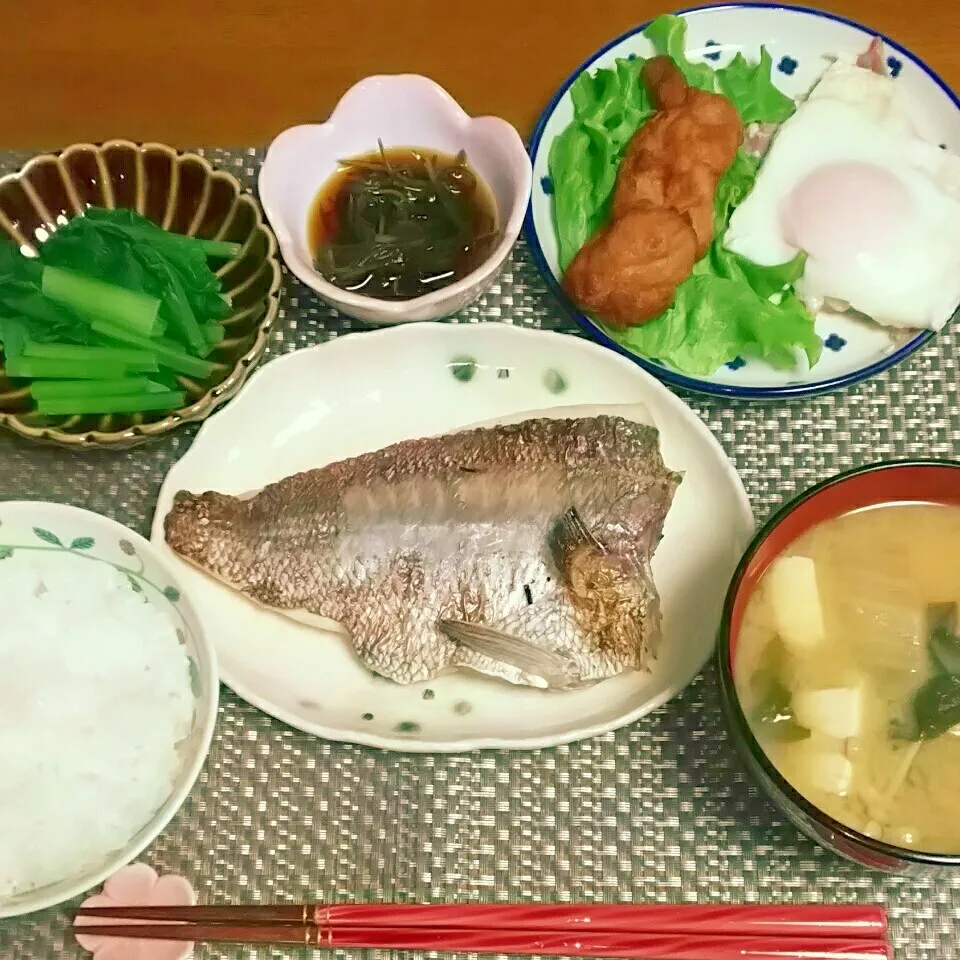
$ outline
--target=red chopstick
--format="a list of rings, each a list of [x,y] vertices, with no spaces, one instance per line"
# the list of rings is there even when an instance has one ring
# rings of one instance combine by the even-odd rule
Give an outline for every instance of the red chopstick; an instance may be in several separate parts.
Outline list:
[[[885,939],[888,930],[885,910],[879,906],[598,904],[591,905],[503,904],[342,904],[336,905],[302,904],[296,905],[206,906],[180,907],[108,907],[80,909],[76,916],[103,918],[203,923],[266,924],[292,924],[339,929],[351,927],[402,929],[406,928],[485,929],[498,931],[607,932],[785,937],[801,936]]]
[[[158,925],[79,925],[74,929],[85,936],[249,944],[286,945],[330,949],[370,949],[460,952],[466,953],[608,957],[642,960],[893,960],[889,945],[881,939],[807,936],[767,937],[732,935],[723,936],[581,931],[565,932],[541,932],[456,929],[329,927],[279,925],[271,926],[200,925],[191,923]]]

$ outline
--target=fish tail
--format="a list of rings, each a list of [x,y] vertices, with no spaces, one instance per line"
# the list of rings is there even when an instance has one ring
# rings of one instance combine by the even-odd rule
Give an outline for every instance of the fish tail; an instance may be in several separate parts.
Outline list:
[[[211,491],[195,495],[182,490],[175,497],[174,502],[164,521],[165,538],[171,548],[186,559],[205,567],[210,567],[213,560],[232,538],[240,502],[237,498]]]

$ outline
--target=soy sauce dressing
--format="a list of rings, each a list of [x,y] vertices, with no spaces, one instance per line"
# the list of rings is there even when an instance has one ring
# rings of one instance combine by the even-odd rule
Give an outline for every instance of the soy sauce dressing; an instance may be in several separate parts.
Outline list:
[[[487,258],[500,239],[495,201],[487,187],[469,166],[464,151],[455,156],[415,147],[382,148],[374,152],[342,161],[340,170],[325,183],[312,204],[308,222],[308,238],[318,272],[336,287],[380,299],[407,300],[438,290],[468,275]]]

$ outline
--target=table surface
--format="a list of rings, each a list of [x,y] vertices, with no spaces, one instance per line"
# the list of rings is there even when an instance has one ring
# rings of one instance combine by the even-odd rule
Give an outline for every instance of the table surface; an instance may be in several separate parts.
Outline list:
[[[881,902],[889,908],[898,960],[944,960],[956,956],[960,933],[960,878],[883,877],[839,860],[797,833],[753,786],[725,736],[715,673],[710,668],[679,697],[638,724],[582,743],[533,753],[408,756],[317,740],[272,720],[224,689],[211,754],[195,789],[177,818],[141,858],[162,872],[182,872],[207,902],[382,899],[451,901],[542,900]],[[318,0],[168,0],[160,6],[136,0],[101,0],[93,6],[51,1],[4,18],[2,145],[30,148],[122,136],[183,144],[262,144],[286,125],[323,116],[351,82],[375,71],[418,70],[442,82],[473,113],[500,113],[526,133],[551,93],[576,64],[605,41],[659,11],[649,3],[571,0],[550,4],[495,0],[472,6],[421,0],[331,5]],[[686,397],[733,458],[759,518],[816,481],[860,463],[903,456],[956,456],[960,445],[960,325],[954,325],[909,361],[850,390],[782,405],[733,405]],[[0,436],[0,497],[33,495],[88,507],[146,533],[160,480],[196,432],[191,428],[128,455],[69,456]],[[955,87],[960,86],[960,6],[946,0],[911,6],[900,0],[842,0],[828,7],[892,35],[923,57]],[[498,283],[459,319],[471,322],[509,317],[519,326],[568,329],[521,244]],[[7,960],[79,958],[63,909],[0,924],[0,956]],[[352,330],[288,276],[271,356]],[[262,153],[251,148],[210,154],[252,186]],[[197,960],[237,960],[247,950],[199,947]],[[0,173],[16,168],[27,155],[0,153]]]
[[[442,0],[371,0],[334,3],[306,0],[167,0],[160,6],[140,0],[99,0],[91,4],[52,0],[15,14],[8,2],[3,27],[4,54],[0,61],[0,146],[15,148],[49,147],[82,140],[97,141],[119,136],[179,145],[265,143],[288,125],[324,118],[342,93],[361,77],[380,72],[419,72],[445,86],[469,113],[502,115],[526,134],[554,90],[576,65],[610,39],[670,7],[645,0],[556,0],[552,3],[491,0],[475,3]],[[820,6],[859,21],[893,37],[927,61],[954,88],[960,87],[960,5],[953,0],[927,0],[921,6],[897,0],[821,0]]]
[[[385,901],[484,902],[655,902],[882,903],[888,908],[896,960],[953,960],[960,955],[960,872],[938,878],[882,875],[843,861],[799,834],[755,787],[726,733],[716,673],[711,665],[680,696],[634,725],[568,746],[525,752],[492,751],[445,755],[406,755],[316,739],[268,717],[223,687],[211,752],[198,782],[178,815],[141,858],[161,873],[178,872],[192,880],[202,903]],[[960,323],[955,323],[906,362],[847,390],[779,404],[737,404],[687,394],[684,398],[721,442],[743,480],[758,520],[817,481],[862,463],[901,457],[960,456]],[[161,481],[195,436],[193,425],[132,452],[65,453],[0,434],[0,499],[32,496],[86,507],[147,534]],[[573,332],[520,242],[497,282],[456,318],[465,323],[509,321],[516,326]],[[285,271],[280,309],[267,358],[365,329],[332,312]],[[84,960],[69,931],[69,907],[0,923],[1,960]],[[263,150],[206,150],[211,161],[253,186]],[[242,946],[198,946],[195,960],[246,960],[255,956]],[[26,154],[0,153],[0,175],[20,165]],[[263,960],[308,960],[298,952],[256,953]],[[479,960],[475,955],[455,955],[449,960]],[[338,952],[335,960],[360,956]]]

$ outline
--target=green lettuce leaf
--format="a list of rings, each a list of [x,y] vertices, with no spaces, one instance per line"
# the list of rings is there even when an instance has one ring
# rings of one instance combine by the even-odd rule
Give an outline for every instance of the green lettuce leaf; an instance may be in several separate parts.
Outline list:
[[[727,249],[720,244],[714,243],[709,253],[709,262],[714,274],[723,278],[745,283],[762,299],[769,299],[788,292],[803,274],[807,254],[802,252],[786,263],[769,266],[759,265]]]
[[[757,265],[721,246],[731,214],[752,190],[759,165],[758,159],[740,151],[719,182],[714,204],[715,239],[707,255],[695,265],[692,276],[679,286],[674,305],[659,317],[637,328],[608,331],[610,336],[636,352],[691,374],[708,374],[739,356],[760,358],[778,368],[793,369],[801,352],[811,366],[819,359],[822,344],[814,329],[814,319],[791,289],[804,270],[804,256],[773,267]],[[553,187],[553,210],[561,271],[565,269],[585,241],[609,219],[609,204],[622,155],[633,134],[654,112],[640,76],[643,59],[618,59],[613,67],[579,75],[571,87],[574,120],[552,143],[547,163]],[[671,56],[693,87],[721,92],[735,104],[745,122],[776,123],[786,119],[795,108],[792,101],[773,86],[770,55],[763,49],[759,63],[751,65],[739,54],[721,70],[688,60],[685,49],[686,22],[678,16],[659,16],[643,32],[658,54]]]
[[[595,145],[588,130],[576,124],[571,124],[551,144],[548,162],[551,178],[563,186],[555,191],[553,209],[560,267],[563,272],[588,238],[602,225],[605,219],[605,199],[612,189],[616,173],[616,162],[609,157],[605,141]]]
[[[706,375],[738,357],[748,356],[763,360],[778,369],[793,369],[798,359],[794,347],[803,350],[811,367],[819,358],[823,343],[814,331],[812,319],[803,304],[791,293],[778,306],[758,296],[747,284],[708,273],[694,274],[678,287],[674,304],[662,315],[649,323],[615,333],[618,341],[642,355],[668,363],[677,369],[695,375]]]
[[[684,76],[689,85],[707,91],[716,91],[716,76],[712,68],[707,64],[702,62],[696,63],[689,61],[686,55],[686,22],[683,18],[673,15],[661,15],[654,19],[644,31],[644,35],[652,44],[657,54],[671,57]]]
[[[715,71],[719,91],[737,107],[744,123],[781,123],[790,117],[795,109],[794,101],[775,87],[772,78],[772,60],[768,51],[762,47],[759,63],[749,64],[739,51],[728,65]]]
[[[681,371],[696,375],[709,374],[736,358],[748,356],[763,360],[778,370],[796,367],[798,349],[804,353],[811,368],[819,359],[823,344],[814,329],[814,318],[790,289],[803,272],[805,258],[803,254],[784,264],[763,267],[725,248],[721,242],[734,207],[751,191],[759,163],[741,151],[719,182],[714,210],[715,236],[707,255],[695,265],[693,274],[678,287],[674,304],[659,317],[639,327],[607,331],[614,339],[640,354],[664,362]]]
[[[655,112],[639,75],[641,60],[618,60],[614,69],[599,69],[592,75],[582,73],[570,88],[576,119],[552,143],[548,159],[550,175],[560,187],[554,197],[554,219],[557,232],[561,269],[565,268],[586,240],[607,220],[609,201],[614,188],[622,154],[635,132]]]
[[[733,163],[719,180],[714,200],[714,237],[719,236],[726,227],[735,208],[744,200],[753,188],[759,166],[759,159],[751,156],[742,150],[738,150]]]

